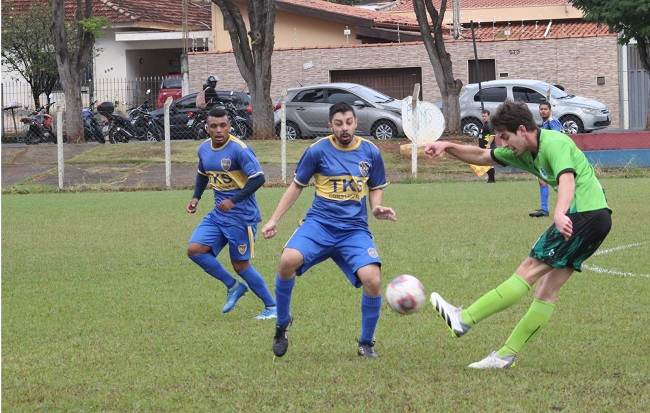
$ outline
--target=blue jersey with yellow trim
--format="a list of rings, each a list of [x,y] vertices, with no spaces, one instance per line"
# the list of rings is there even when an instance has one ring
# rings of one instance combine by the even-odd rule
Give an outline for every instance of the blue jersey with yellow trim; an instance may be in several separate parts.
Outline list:
[[[333,224],[342,229],[363,227],[368,228],[368,218],[366,202],[369,190],[384,188],[387,184],[384,165],[379,149],[369,140],[357,137],[357,142],[353,147],[345,148],[338,145],[332,135],[316,141],[303,154],[296,168],[294,182],[301,187],[306,187],[313,176],[315,184],[315,196],[311,208],[307,211],[306,218],[312,218],[328,224]]]
[[[207,189],[212,189],[214,194],[215,207],[212,212],[221,223],[228,224],[236,224],[253,225],[261,221],[261,214],[254,194],[237,203],[234,208],[226,213],[219,211],[217,207],[222,200],[231,198],[241,190],[250,178],[263,174],[261,166],[252,149],[242,141],[231,135],[228,140],[223,146],[214,149],[209,138],[198,147],[198,155],[199,159],[198,172],[210,178]]]

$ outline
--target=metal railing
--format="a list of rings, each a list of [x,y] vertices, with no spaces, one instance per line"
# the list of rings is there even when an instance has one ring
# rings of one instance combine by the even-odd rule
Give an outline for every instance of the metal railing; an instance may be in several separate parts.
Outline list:
[[[149,99],[154,107],[157,94],[163,79],[160,75],[155,77],[143,77],[130,79],[124,78],[108,78],[96,80],[93,87],[82,86],[82,103],[84,107],[96,99],[100,103],[106,101],[112,101],[115,105],[115,111],[124,114],[128,109],[142,104],[145,100]],[[36,109],[30,85],[23,81],[4,81],[2,85],[1,93],[2,111],[2,143],[15,143],[20,142],[24,133],[20,119],[27,116]],[[61,108],[65,101],[64,91],[53,91],[50,100],[59,103]],[[47,96],[43,94],[39,97],[41,105],[47,104]],[[56,106],[52,106],[50,113],[56,118]]]

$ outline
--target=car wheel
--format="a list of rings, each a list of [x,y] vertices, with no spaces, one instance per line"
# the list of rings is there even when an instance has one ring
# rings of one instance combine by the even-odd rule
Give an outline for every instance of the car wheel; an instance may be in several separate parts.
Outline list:
[[[295,123],[291,122],[286,122],[286,139],[291,140],[302,139],[302,134],[299,127]],[[276,135],[281,138],[281,125],[279,122],[276,126]]]
[[[563,128],[563,132],[567,134],[576,134],[585,132],[583,123],[577,116],[573,115],[568,115],[560,119]]]
[[[482,127],[482,122],[475,118],[466,118],[461,121],[461,125],[462,133],[471,137],[477,138],[479,134]]]
[[[387,120],[380,120],[374,124],[371,130],[371,134],[375,139],[380,140],[386,140],[396,138],[398,134],[396,126],[391,122]]]

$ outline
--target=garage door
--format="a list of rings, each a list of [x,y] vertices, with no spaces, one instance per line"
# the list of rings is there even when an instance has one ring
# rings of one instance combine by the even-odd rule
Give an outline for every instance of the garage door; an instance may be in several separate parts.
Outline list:
[[[422,86],[422,76],[420,67],[411,67],[407,68],[373,69],[351,70],[334,70],[330,71],[330,76],[331,82],[345,82],[361,84],[370,87],[396,99],[401,99],[412,95],[414,86],[418,82]],[[422,87],[420,93],[420,99],[422,96]]]

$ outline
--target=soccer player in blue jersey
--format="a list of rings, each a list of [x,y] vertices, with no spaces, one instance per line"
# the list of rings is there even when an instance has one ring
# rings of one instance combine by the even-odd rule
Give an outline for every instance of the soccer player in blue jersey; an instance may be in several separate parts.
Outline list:
[[[206,187],[214,190],[215,208],[205,216],[190,238],[187,250],[188,257],[210,275],[224,284],[227,288],[227,300],[221,312],[226,313],[233,309],[240,297],[250,289],[263,301],[265,308],[255,319],[273,319],[277,318],[276,303],[259,272],[248,261],[254,257],[254,245],[257,225],[262,219],[254,193],[264,184],[265,178],[261,167],[252,149],[242,141],[229,134],[231,126],[226,111],[220,108],[212,108],[208,115],[206,128],[210,138],[200,145],[198,151],[199,160],[193,196],[186,206],[186,211],[193,214]],[[228,244],[231,262],[235,271],[245,282],[237,281],[220,263],[215,257]]]
[[[553,130],[563,132],[563,127],[559,120],[552,117],[552,111],[550,102],[544,101],[539,104],[539,113],[543,122],[541,128],[544,129]],[[540,209],[528,214],[531,217],[545,217],[549,216],[549,210],[548,203],[550,190],[547,184],[543,180],[539,179],[538,180],[540,195]]]
[[[396,221],[396,215],[392,208],[382,206],[383,189],[387,184],[383,160],[377,147],[369,141],[354,135],[358,122],[354,110],[349,104],[341,102],[331,106],[328,125],[333,134],[315,142],[303,154],[296,168],[294,179],[284,194],[272,216],[262,229],[262,234],[266,239],[276,235],[279,221],[295,202],[313,177],[315,185],[315,195],[312,205],[296,231],[284,246],[277,272],[275,286],[278,314],[273,342],[273,353],[278,357],[284,356],[288,348],[287,330],[293,319],[290,312],[290,303],[296,275],[302,275],[311,267],[329,258],[333,260],[356,288],[363,287],[361,302],[361,329],[357,350],[359,357],[378,358],[374,348],[374,333],[379,319],[382,300],[380,281],[380,259],[368,226],[368,206],[376,219]]]
[[[509,307],[527,295],[533,285],[537,283],[534,298],[528,311],[514,329],[503,346],[480,361],[470,364],[469,368],[484,369],[504,369],[514,365],[516,356],[533,337],[546,326],[554,312],[560,289],[575,271],[581,271],[582,263],[596,251],[609,233],[612,224],[611,213],[602,187],[595,175],[594,169],[585,156],[570,137],[560,132],[538,128],[526,103],[507,100],[498,109],[491,121],[496,136],[500,138],[504,146],[496,149],[484,149],[447,142],[435,142],[426,144],[425,153],[434,157],[446,152],[464,162],[479,165],[511,165],[534,174],[558,190],[557,202],[553,217],[554,222],[536,241],[529,254],[510,277],[494,289],[485,294],[467,308],[462,310],[448,303],[437,293],[432,293],[431,300],[435,309],[447,325],[454,337],[459,337],[467,333],[477,323]]]

